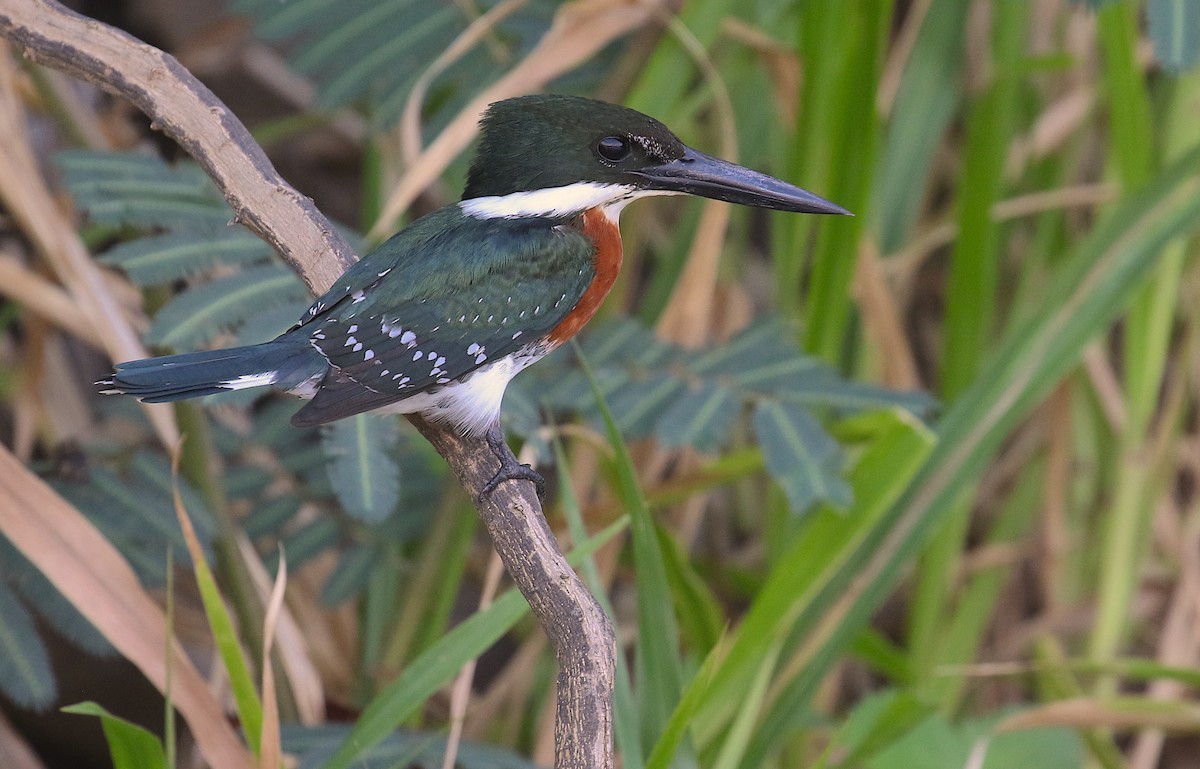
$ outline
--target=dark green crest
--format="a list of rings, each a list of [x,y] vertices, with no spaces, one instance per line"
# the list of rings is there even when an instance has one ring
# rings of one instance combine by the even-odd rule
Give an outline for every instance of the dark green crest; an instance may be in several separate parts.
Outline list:
[[[684,155],[686,147],[665,125],[647,115],[621,106],[573,96],[547,94],[513,98],[492,104],[482,119],[480,145],[468,177],[464,198],[505,195],[516,192],[564,186],[578,182],[592,182],[643,186],[633,172],[677,160]]]

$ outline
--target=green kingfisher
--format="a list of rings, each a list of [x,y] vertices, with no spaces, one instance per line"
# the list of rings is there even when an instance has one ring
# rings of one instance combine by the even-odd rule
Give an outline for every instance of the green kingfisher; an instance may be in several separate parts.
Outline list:
[[[529,468],[512,466],[498,422],[505,387],[516,374],[569,340],[593,317],[615,282],[623,258],[618,215],[633,199],[655,195],[690,194],[741,204],[801,213],[848,214],[845,209],[791,184],[689,148],[658,120],[622,106],[566,95],[531,95],[492,103],[482,119],[480,146],[469,170],[463,200],[419,218],[358,261],[281,336],[262,344],[119,363],[111,377],[100,382],[106,393],[131,394],[146,402],[163,402],[270,385],[310,400],[291,419],[295,426],[318,425],[368,411],[416,414],[449,424],[463,435],[484,435],[503,464],[488,489],[506,478],[535,478]]]

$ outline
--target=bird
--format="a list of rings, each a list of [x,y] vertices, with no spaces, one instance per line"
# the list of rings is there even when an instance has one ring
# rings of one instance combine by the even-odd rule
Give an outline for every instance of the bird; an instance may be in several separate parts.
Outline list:
[[[627,107],[571,95],[535,94],[493,102],[480,120],[480,138],[460,201],[420,217],[354,263],[292,326],[272,341],[250,346],[192,352],[120,363],[98,384],[106,394],[127,394],[152,404],[268,385],[309,400],[290,420],[297,427],[320,425],[366,412],[414,414],[448,425],[463,437],[484,436],[501,466],[483,490],[484,495],[506,480],[527,479],[541,485],[541,477],[509,453],[498,418],[505,389],[514,376],[572,338],[594,316],[617,279],[623,251],[618,223],[621,211],[630,201],[649,196],[686,194],[757,207],[801,213],[847,215],[849,211],[795,185],[690,148],[659,120]]]

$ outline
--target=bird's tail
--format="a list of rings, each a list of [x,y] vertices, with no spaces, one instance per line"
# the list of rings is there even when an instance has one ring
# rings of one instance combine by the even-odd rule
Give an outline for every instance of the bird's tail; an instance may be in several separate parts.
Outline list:
[[[258,386],[277,385],[283,389],[290,389],[323,372],[324,361],[306,342],[283,338],[257,345],[180,354],[117,364],[112,377],[97,382],[104,394],[128,394],[150,403],[173,401]]]

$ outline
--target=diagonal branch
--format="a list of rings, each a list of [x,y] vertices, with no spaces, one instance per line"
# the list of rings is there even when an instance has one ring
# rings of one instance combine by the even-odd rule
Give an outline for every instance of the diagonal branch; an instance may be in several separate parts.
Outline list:
[[[67,72],[130,100],[151,118],[152,125],[173,138],[201,164],[221,188],[234,211],[236,218],[270,243],[317,294],[322,293],[355,259],[353,251],[312,203],[283,180],[239,120],[222,103],[171,56],[120,31],[67,10],[52,0],[5,0],[0,9],[0,31],[33,60]],[[505,482],[476,506],[510,575],[528,601],[555,648],[559,665],[555,765],[561,769],[609,769],[612,765],[612,695],[615,672],[615,636],[607,616],[565,560],[545,520],[532,483]],[[439,425],[417,418],[410,419],[446,460],[474,500],[495,472],[495,458],[483,439],[466,439]]]

